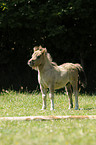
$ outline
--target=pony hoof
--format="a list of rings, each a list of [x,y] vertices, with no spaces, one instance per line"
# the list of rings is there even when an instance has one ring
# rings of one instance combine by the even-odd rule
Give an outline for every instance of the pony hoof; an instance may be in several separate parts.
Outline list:
[[[75,108],[75,110],[79,110],[79,108]]]
[[[74,107],[70,107],[68,108],[69,110],[73,108]]]
[[[50,110],[52,111],[56,109],[52,108]]]
[[[69,110],[73,108],[69,107],[68,110],[69,108]]]
[[[41,110],[46,110],[46,108],[42,108]]]

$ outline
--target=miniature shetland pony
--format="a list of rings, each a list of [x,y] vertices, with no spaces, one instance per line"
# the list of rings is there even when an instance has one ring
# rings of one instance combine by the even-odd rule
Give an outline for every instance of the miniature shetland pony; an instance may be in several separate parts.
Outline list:
[[[69,98],[69,109],[73,108],[72,92],[74,93],[75,97],[75,109],[77,110],[79,106],[78,103],[78,80],[80,84],[80,82],[79,78],[80,78],[79,74],[81,73],[84,74],[84,71],[81,65],[80,64],[66,63],[63,64],[59,66],[56,63],[52,62],[52,61],[51,57],[49,53],[47,53],[47,49],[40,46],[38,47],[34,47],[34,53],[32,54],[32,58],[28,61],[28,65],[33,68],[33,69],[38,70],[38,81],[40,85],[40,87],[42,94],[43,103],[42,110],[46,109],[46,97],[47,89],[49,88],[50,93],[49,94],[51,102],[51,110],[54,110],[54,91],[55,89],[59,89],[65,87],[67,94]],[[82,81],[81,84],[82,85],[84,86],[84,84]]]

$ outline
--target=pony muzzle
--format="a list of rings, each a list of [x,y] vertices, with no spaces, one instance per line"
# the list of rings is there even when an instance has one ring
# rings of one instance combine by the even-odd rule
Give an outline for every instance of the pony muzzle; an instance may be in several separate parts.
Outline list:
[[[34,66],[34,61],[33,60],[29,60],[28,63],[28,64],[30,67]]]

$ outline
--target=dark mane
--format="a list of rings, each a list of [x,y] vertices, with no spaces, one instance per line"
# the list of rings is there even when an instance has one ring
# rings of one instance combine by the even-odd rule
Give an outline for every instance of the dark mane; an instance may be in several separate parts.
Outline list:
[[[57,66],[58,65],[54,62],[52,62],[52,58],[50,54],[48,52],[47,55],[46,55],[48,59],[51,63],[53,66]]]

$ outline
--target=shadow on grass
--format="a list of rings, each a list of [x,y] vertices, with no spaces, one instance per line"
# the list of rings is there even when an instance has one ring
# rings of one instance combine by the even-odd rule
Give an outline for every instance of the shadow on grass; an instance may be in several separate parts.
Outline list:
[[[92,107],[93,108],[85,108],[82,110],[96,110],[96,108]]]

